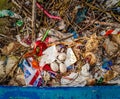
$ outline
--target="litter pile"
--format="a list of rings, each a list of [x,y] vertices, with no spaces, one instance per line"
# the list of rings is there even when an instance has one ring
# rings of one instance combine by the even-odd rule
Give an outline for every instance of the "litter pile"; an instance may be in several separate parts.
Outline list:
[[[5,24],[0,25],[0,51],[1,49],[0,56],[0,84],[3,85],[31,86],[77,86],[108,85],[114,85],[120,84],[120,36],[120,1],[118,0],[70,0],[48,0],[50,1],[42,0],[12,0],[7,3],[10,3],[14,6],[9,9],[11,10],[5,9],[0,10],[0,20],[6,20]]]

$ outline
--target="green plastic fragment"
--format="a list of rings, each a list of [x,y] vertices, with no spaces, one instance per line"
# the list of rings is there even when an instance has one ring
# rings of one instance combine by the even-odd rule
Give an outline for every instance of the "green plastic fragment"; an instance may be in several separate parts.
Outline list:
[[[97,81],[97,84],[99,84],[103,83],[104,78],[103,77],[99,77],[101,78]]]
[[[0,10],[0,18],[7,17],[8,16],[12,18],[16,18],[20,19],[23,18],[19,15],[10,10]]]
[[[18,20],[16,23],[16,25],[20,27],[21,26],[23,25],[23,21],[22,20]]]
[[[0,13],[0,18],[7,17],[5,16],[10,16],[10,17],[14,16],[14,12],[13,12],[10,10],[1,10]]]

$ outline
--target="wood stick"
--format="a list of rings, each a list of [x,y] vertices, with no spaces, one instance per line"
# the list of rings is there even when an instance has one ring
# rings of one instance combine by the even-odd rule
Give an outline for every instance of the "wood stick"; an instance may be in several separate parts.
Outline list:
[[[36,13],[36,0],[33,0],[32,13],[32,41],[34,41],[36,36],[35,35],[35,25]]]
[[[4,38],[10,39],[15,41],[17,39],[4,35],[5,34],[0,34],[1,37],[6,37]]]

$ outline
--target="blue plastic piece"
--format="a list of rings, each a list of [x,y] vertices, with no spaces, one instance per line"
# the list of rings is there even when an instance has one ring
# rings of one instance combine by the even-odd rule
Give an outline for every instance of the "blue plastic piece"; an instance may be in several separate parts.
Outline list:
[[[112,66],[113,65],[112,61],[108,61],[109,66]]]
[[[104,63],[102,66],[103,69],[109,70],[110,68],[109,69],[109,64],[108,63]]]
[[[74,39],[78,38],[78,36],[79,36],[77,32],[76,31],[75,32],[73,28],[69,28],[68,32],[69,32],[74,35],[73,36]]]
[[[14,87],[0,86],[0,99],[120,99],[120,86],[103,86],[87,87],[45,87],[41,88],[35,87]]]
[[[73,66],[69,66],[68,65],[67,70],[72,70],[73,68]]]
[[[110,70],[110,68],[113,64],[112,65],[112,61],[104,61],[103,65],[102,66],[103,69]]]
[[[0,18],[7,16],[14,16],[14,12],[13,12],[10,10],[0,10]]]
[[[74,39],[78,38],[78,35],[76,31],[74,31],[72,32]]]

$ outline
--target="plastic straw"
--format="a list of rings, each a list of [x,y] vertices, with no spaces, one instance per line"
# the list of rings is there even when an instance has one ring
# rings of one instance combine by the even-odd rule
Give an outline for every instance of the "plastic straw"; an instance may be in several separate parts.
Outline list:
[[[49,31],[48,29],[42,39],[43,42],[46,38],[49,32]]]

